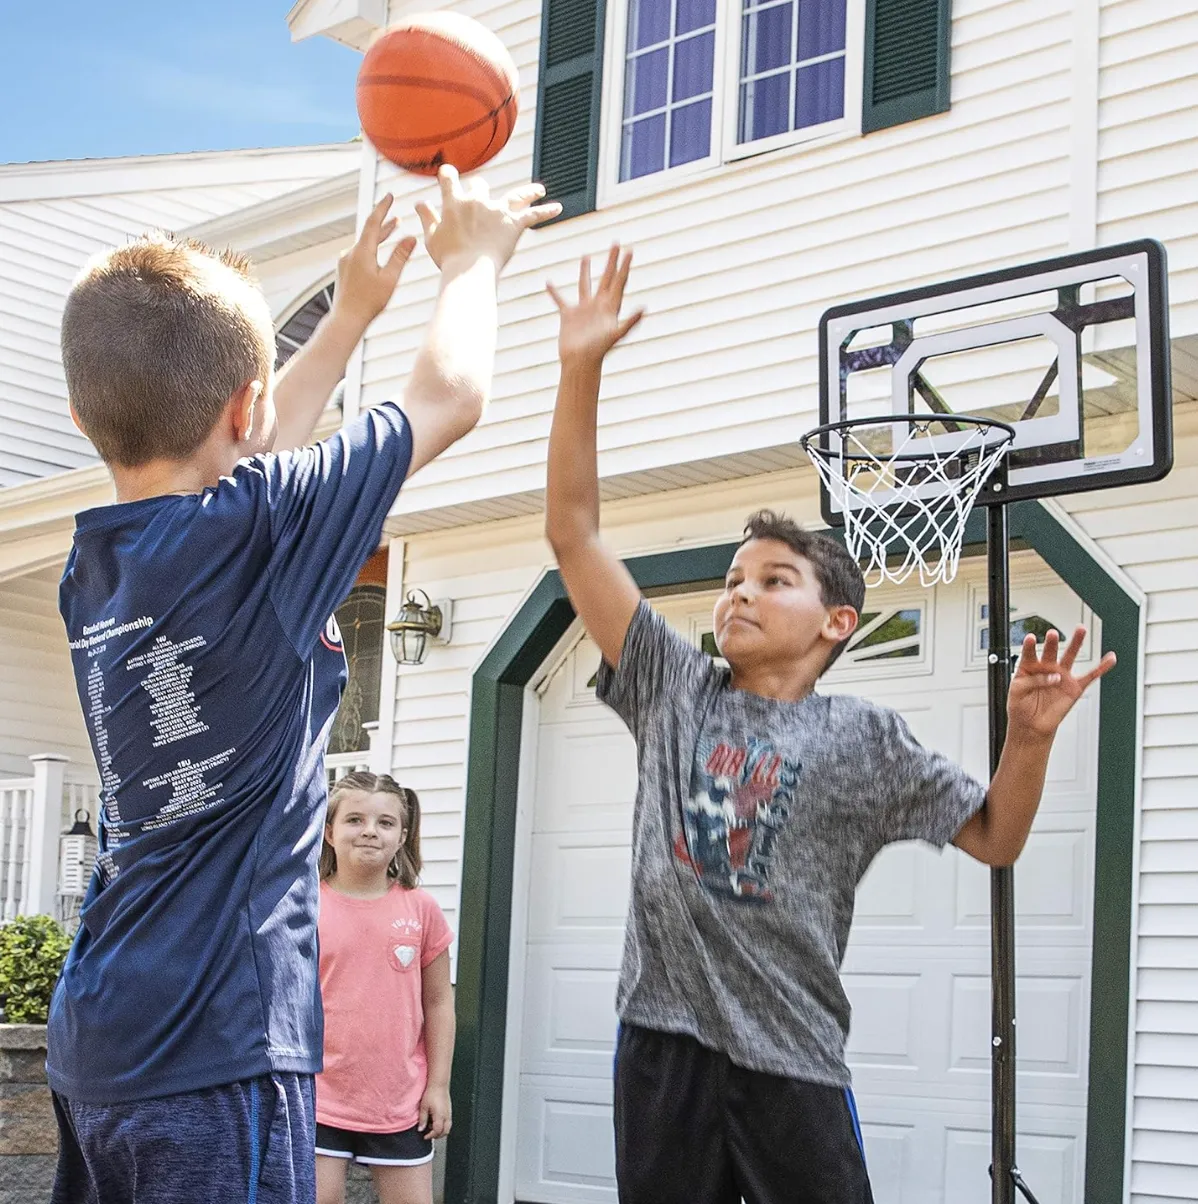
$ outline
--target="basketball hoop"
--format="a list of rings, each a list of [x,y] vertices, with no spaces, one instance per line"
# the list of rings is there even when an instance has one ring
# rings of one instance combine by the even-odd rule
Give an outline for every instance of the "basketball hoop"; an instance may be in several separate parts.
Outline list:
[[[862,565],[867,585],[905,582],[917,569],[922,586],[951,582],[957,573],[966,521],[991,476],[1002,463],[1017,433],[1008,423],[963,415],[894,414],[822,424],[803,436],[800,443],[817,470],[828,495],[844,523],[846,548]]]

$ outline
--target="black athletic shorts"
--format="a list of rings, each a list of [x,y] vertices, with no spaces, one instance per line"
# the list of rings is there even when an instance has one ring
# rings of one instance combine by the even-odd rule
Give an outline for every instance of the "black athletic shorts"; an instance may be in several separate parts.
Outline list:
[[[376,1133],[352,1131],[316,1123],[316,1153],[323,1156],[354,1160],[360,1164],[375,1165],[414,1166],[430,1162],[433,1158],[433,1143],[416,1127],[397,1133]]]
[[[616,1165],[620,1204],[741,1204],[820,1204],[873,1204],[851,1091],[747,1070],[687,1037],[622,1025],[616,1053],[615,1098]]]

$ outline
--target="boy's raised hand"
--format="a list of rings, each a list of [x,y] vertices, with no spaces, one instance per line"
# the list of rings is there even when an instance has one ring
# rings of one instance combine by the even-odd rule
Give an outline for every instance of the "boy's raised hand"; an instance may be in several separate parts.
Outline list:
[[[561,316],[559,339],[559,357],[563,363],[573,360],[600,360],[639,323],[644,313],[643,308],[621,319],[620,313],[632,259],[631,250],[621,255],[621,247],[617,244],[612,246],[598,288],[592,291],[590,257],[584,257],[580,264],[577,304],[569,306],[553,283],[547,283],[547,290]]]
[[[499,270],[507,263],[524,231],[561,213],[561,205],[555,202],[536,205],[546,192],[541,184],[530,184],[511,191],[501,200],[491,199],[486,181],[477,175],[464,182],[453,167],[446,165],[440,168],[438,178],[441,194],[441,206],[439,210],[421,201],[416,206],[430,256],[439,268],[456,259],[489,257]]]
[[[1079,625],[1061,653],[1059,632],[1051,631],[1046,635],[1042,654],[1038,654],[1036,637],[1030,634],[1025,638],[1016,671],[1012,679],[1008,699],[1008,719],[1012,728],[1036,736],[1051,737],[1088,686],[1112,669],[1116,662],[1115,654],[1109,651],[1094,669],[1084,675],[1074,676],[1072,669],[1085,637],[1086,629]]]
[[[333,305],[338,313],[353,318],[363,329],[386,308],[418,240],[410,236],[400,239],[384,262],[379,262],[379,249],[397,227],[397,218],[388,216],[393,200],[391,194],[387,194],[377,204],[367,219],[355,244],[340,256],[338,263]]]

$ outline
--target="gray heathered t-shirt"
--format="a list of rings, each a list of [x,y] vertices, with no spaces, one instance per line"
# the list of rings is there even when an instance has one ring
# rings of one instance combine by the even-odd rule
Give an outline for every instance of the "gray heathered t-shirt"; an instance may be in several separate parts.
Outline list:
[[[813,694],[794,704],[731,689],[728,671],[689,644],[643,601],[630,625],[618,668],[600,666],[597,695],[624,720],[637,742],[639,781],[633,829],[631,901],[617,1001],[622,1022],[691,1036],[748,1069],[837,1086],[850,1083],[843,1053],[851,1012],[838,973],[850,931],[856,886],[875,855],[889,842],[917,839],[945,846],[984,802],[985,788],[944,756],[921,747],[897,713],[859,698]]]

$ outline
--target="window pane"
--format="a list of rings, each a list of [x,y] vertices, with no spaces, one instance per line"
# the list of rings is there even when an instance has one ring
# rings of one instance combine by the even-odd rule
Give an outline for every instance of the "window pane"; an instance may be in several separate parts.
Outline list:
[[[790,130],[789,103],[791,72],[786,72],[741,84],[741,117],[738,141],[744,143]]]
[[[844,108],[844,57],[838,57],[799,69],[796,90],[796,111],[795,128],[803,128],[842,117]]]
[[[716,0],[677,0],[675,34],[682,34],[714,24],[716,19]]]
[[[711,100],[707,99],[675,109],[671,112],[670,165],[674,166],[706,157],[710,152]]]
[[[792,63],[794,3],[787,3],[765,9],[746,12],[742,22],[742,39],[741,78],[769,71]]]
[[[698,35],[675,43],[674,72],[672,99],[676,101],[711,92],[713,86],[714,32]]]
[[[845,49],[845,0],[800,0],[798,24],[798,57],[800,61]]]
[[[626,71],[625,100],[624,117],[629,118],[662,107],[666,104],[669,61],[669,48],[657,49],[628,60]]]
[[[662,170],[664,166],[665,134],[665,114],[658,114],[624,126],[620,179],[624,180],[636,178]]]
[[[671,0],[630,0],[627,50],[641,49],[667,40],[670,32]]]

